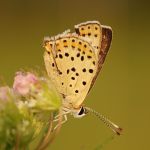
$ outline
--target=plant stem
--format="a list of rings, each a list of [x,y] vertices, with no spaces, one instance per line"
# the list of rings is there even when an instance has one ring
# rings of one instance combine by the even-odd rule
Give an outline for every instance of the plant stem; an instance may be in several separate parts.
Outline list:
[[[37,150],[44,150],[52,143],[56,136],[59,132],[61,128],[62,116],[62,112],[60,108],[59,115],[58,126],[54,131],[50,130],[53,131],[51,133],[53,134],[49,134],[49,131],[48,133],[45,137],[43,141],[44,141],[43,145],[40,147],[41,148]]]
[[[53,134],[53,137],[52,135],[49,141],[48,140],[47,146],[51,143],[52,143],[56,136],[59,132],[61,128],[62,125],[61,121],[62,123],[62,116],[63,118],[62,114],[62,110],[60,108],[59,115],[58,126]]]
[[[35,150],[41,150],[41,149],[45,144],[45,143],[48,139],[49,138],[52,131],[53,123],[53,114],[52,112],[49,120],[49,126],[47,134],[46,133],[45,137],[42,138]]]
[[[19,146],[19,135],[17,131],[16,138],[16,144],[14,148],[14,150],[18,150]]]

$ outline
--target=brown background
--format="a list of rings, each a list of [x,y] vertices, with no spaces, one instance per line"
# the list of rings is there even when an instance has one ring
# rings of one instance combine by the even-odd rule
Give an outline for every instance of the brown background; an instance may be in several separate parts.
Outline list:
[[[86,105],[104,114],[124,128],[124,132],[122,136],[116,138],[112,141],[104,145],[102,149],[109,150],[148,150],[149,145],[150,111],[150,98],[149,94],[150,86],[149,53],[150,55],[149,42],[149,28],[150,22],[148,8],[149,3],[131,0],[130,2],[127,0],[65,0],[10,0],[4,1],[0,0],[0,76],[4,78],[7,83],[11,86],[15,72],[21,68],[32,68],[39,65],[41,69],[44,69],[42,41],[44,36],[49,35],[54,35],[60,33],[69,28],[73,29],[74,25],[87,20],[99,20],[101,24],[110,25],[113,29],[113,39],[112,46],[105,62],[105,64],[95,85],[90,94],[85,101]],[[70,117],[68,121],[64,126],[51,147],[54,150],[94,150],[94,148],[108,139],[113,133],[107,128],[96,118],[92,116],[87,116],[82,119],[74,119]]]

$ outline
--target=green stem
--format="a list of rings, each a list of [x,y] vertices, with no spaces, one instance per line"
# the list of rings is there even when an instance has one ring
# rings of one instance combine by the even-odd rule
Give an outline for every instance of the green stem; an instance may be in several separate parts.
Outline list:
[[[59,132],[61,128],[62,116],[62,112],[60,109],[59,114],[58,126],[55,131],[56,132],[52,131],[52,134],[47,133],[49,134],[47,135],[46,135],[43,141],[44,141],[43,145],[40,147],[41,148],[37,150],[44,150],[52,143],[56,136]]]
[[[51,137],[46,145],[47,146],[51,144],[55,138],[56,136],[59,132],[61,128],[62,123],[61,125],[62,119],[62,113],[60,109],[59,115],[58,126],[53,134],[53,136],[51,136]],[[46,147],[45,146],[45,148],[46,148]],[[44,149],[43,148],[43,150],[44,150]]]
[[[19,146],[19,141],[20,143],[19,138],[19,133],[17,131],[16,138],[16,144],[14,150],[18,150]]]
[[[49,120],[49,126],[47,134],[46,133],[45,137],[42,138],[42,139],[39,143],[35,150],[42,150],[42,146],[43,147],[50,136],[52,131],[53,121],[53,114],[52,112]]]

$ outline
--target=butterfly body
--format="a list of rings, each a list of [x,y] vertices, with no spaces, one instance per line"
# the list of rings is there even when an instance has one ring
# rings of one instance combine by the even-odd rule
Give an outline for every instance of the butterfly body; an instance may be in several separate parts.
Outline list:
[[[44,46],[46,50],[44,54],[44,59],[46,68],[48,75],[58,91],[62,96],[62,106],[63,114],[65,119],[63,122],[67,120],[66,114],[70,113],[76,118],[82,117],[89,112],[91,112],[95,115],[101,120],[116,133],[119,135],[122,129],[102,115],[95,111],[87,107],[83,107],[83,102],[90,90],[93,86],[98,75],[101,69],[109,49],[111,43],[112,37],[112,31],[111,27],[106,26],[102,25],[97,21],[88,21],[80,24],[75,25],[75,32],[71,33],[69,29],[63,33],[53,37],[49,38],[49,37],[44,39]]]

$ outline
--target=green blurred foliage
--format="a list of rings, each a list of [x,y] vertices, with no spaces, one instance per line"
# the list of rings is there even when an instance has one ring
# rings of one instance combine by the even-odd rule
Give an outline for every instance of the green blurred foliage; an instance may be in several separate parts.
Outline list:
[[[42,41],[44,36],[57,34],[69,28],[73,29],[74,24],[89,20],[99,20],[101,24],[110,25],[113,30],[113,39],[110,51],[106,59],[105,64],[95,85],[85,102],[89,106],[104,114],[124,128],[124,132],[122,136],[112,141],[103,148],[106,150],[112,149],[115,150],[120,150],[134,149],[138,150],[143,149],[149,149],[149,129],[150,123],[149,119],[150,109],[149,94],[150,72],[148,68],[150,64],[149,59],[150,54],[148,40],[149,42],[149,27],[150,23],[149,18],[149,1],[131,0],[114,0],[110,1],[106,0],[74,0],[76,1],[68,0],[21,0],[12,0],[2,1],[0,3],[0,74],[8,84],[12,84],[12,79],[16,71],[21,68],[39,66],[44,70]],[[53,144],[51,148],[57,150],[68,149],[77,150],[90,150],[97,145],[101,144],[111,133],[111,131],[104,127],[102,123],[95,118],[88,116],[80,120],[70,119],[63,127],[59,135]]]
[[[57,111],[60,109],[61,103],[61,98],[54,87],[52,86],[50,81],[48,77],[42,76],[36,76],[32,73],[27,73],[23,72],[21,73],[17,73],[13,86],[13,88],[3,87],[0,90],[0,149],[3,150],[17,150],[17,149],[21,150],[36,149],[37,145],[39,150],[45,150],[43,149],[39,149],[41,145],[40,141],[44,141],[42,143],[46,143],[43,137],[49,137],[47,139],[51,139],[53,135],[47,134],[49,130],[49,126],[53,121],[51,116],[55,112],[57,115]],[[27,92],[23,92],[23,90],[28,88]],[[35,80],[37,82],[32,82],[31,78]]]
[[[32,117],[28,115],[29,116],[22,115],[14,102],[14,97],[10,97],[9,99],[5,100],[5,101],[0,99],[0,149],[3,150],[10,150],[14,148],[17,144],[19,141],[19,149],[25,148],[24,147],[25,145],[29,145],[29,144],[32,140],[33,135],[35,131],[35,126],[32,125]]]

